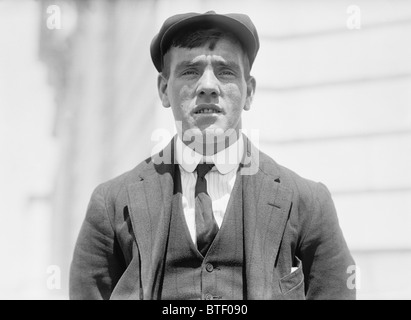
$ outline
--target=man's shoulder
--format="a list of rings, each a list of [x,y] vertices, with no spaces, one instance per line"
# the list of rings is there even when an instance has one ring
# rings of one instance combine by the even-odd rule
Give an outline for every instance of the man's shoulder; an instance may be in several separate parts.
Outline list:
[[[266,167],[276,168],[271,170],[276,172],[277,180],[276,180],[283,189],[288,190],[291,194],[292,211],[290,215],[290,223],[302,230],[312,230],[312,226],[320,226],[327,223],[332,224],[336,222],[336,213],[331,194],[326,186],[322,182],[318,182],[301,176],[294,171],[284,166],[277,163],[270,157],[264,154],[260,154],[260,163],[262,163],[262,171]],[[305,235],[307,231],[302,231]]]
[[[302,176],[291,169],[283,165],[276,162],[273,158],[261,151],[260,152],[260,170],[265,173],[276,176],[278,181],[283,187],[288,189],[292,191],[295,196],[301,199],[311,200],[324,194],[329,194],[327,187],[322,183]]]
[[[96,187],[95,192],[100,192],[107,196],[117,196],[120,192],[125,190],[128,185],[136,183],[142,180],[141,176],[142,177],[146,171],[153,167],[152,159],[153,158],[149,157],[135,166],[134,168],[116,176],[112,178],[101,183]]]

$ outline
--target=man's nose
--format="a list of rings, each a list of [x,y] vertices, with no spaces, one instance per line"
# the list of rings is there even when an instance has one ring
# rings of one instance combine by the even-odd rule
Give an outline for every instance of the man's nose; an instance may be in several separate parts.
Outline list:
[[[218,97],[220,93],[219,82],[213,71],[214,70],[205,70],[202,76],[199,80],[199,83],[197,89],[197,96],[202,97],[200,96],[209,97]]]

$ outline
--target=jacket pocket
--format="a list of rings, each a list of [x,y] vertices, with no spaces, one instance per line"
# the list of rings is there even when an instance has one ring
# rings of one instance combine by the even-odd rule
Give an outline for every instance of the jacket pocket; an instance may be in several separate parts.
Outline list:
[[[304,286],[304,276],[302,268],[302,264],[301,260],[297,257],[295,257],[297,262],[297,269],[285,276],[280,279],[280,288],[283,295],[288,299],[305,299]]]

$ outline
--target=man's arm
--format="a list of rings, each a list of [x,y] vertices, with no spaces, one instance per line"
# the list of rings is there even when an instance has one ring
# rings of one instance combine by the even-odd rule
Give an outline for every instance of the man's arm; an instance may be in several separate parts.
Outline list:
[[[105,202],[104,190],[101,185],[94,190],[87,211],[86,216],[81,228],[76,244],[70,270],[69,291],[70,299],[109,299],[113,288],[124,270],[124,263],[118,252],[118,246],[116,245],[114,233]]]
[[[301,244],[300,251],[305,280],[306,299],[322,299],[326,300],[335,299],[356,299],[356,290],[348,287],[348,279],[350,275],[347,271],[349,267],[355,264],[348,248],[339,224],[334,204],[328,189],[323,184],[319,183],[313,212],[311,212],[311,221]]]

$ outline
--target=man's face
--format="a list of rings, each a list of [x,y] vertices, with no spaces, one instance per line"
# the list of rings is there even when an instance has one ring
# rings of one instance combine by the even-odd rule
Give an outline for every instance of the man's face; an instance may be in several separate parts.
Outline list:
[[[244,74],[244,53],[239,45],[223,38],[216,43],[215,47],[211,51],[208,42],[205,46],[191,49],[187,48],[172,47],[168,53],[168,59],[170,71],[168,80],[160,75],[158,83],[159,93],[164,107],[171,107],[176,123],[181,122],[183,134],[189,131],[191,136],[200,136],[222,134],[233,128],[238,135],[241,125],[242,109],[249,110],[255,87],[255,80],[251,76],[246,80]]]

